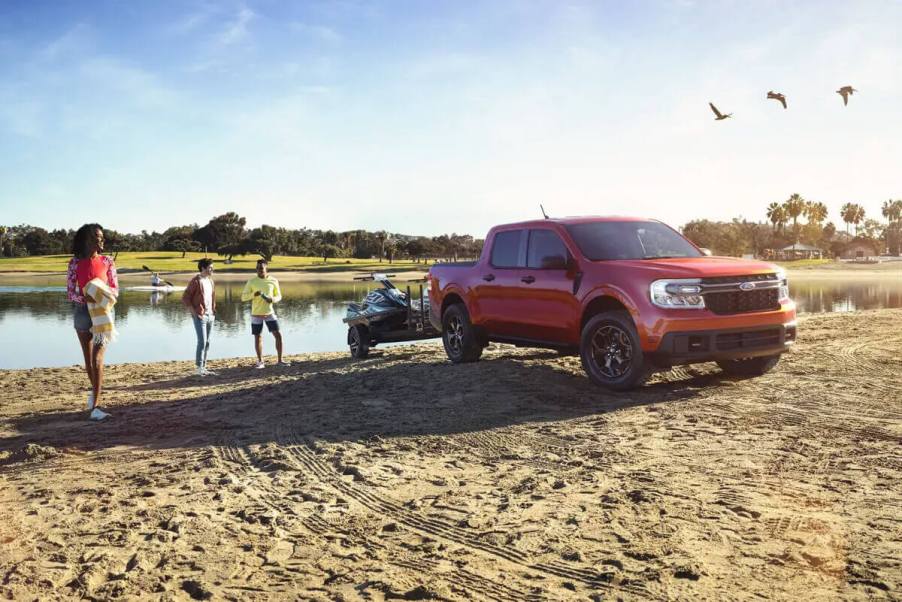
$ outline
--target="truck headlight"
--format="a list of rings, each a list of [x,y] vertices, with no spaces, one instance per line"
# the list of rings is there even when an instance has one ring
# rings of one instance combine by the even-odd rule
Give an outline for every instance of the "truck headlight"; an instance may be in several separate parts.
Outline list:
[[[701,281],[697,279],[671,279],[654,281],[650,286],[650,297],[653,304],[659,307],[673,309],[701,309],[705,307],[704,299],[701,294]]]
[[[785,269],[778,269],[776,273],[777,279],[780,284],[778,291],[778,295],[779,301],[787,301],[790,299],[789,292],[788,281]]]

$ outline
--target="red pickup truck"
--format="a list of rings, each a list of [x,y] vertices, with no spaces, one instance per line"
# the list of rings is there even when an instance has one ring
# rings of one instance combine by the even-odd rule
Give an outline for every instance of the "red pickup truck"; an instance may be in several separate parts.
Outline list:
[[[613,390],[624,390],[641,385],[654,370],[666,370],[675,365],[714,361],[727,373],[748,376],[759,375],[771,370],[796,339],[796,313],[783,269],[770,263],[711,256],[665,224],[655,220],[614,217],[585,217],[533,221],[497,226],[489,232],[479,261],[436,265],[429,271],[430,322],[441,331],[447,356],[456,363],[477,361],[489,341],[554,349],[580,355],[584,369],[594,383]]]

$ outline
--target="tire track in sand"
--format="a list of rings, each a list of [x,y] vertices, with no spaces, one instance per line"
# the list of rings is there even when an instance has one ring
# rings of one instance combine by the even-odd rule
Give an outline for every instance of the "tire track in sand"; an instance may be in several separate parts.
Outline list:
[[[531,571],[578,582],[596,588],[608,588],[615,574],[598,572],[588,568],[570,566],[558,561],[534,563],[527,554],[518,550],[481,541],[469,531],[445,520],[423,516],[350,481],[345,481],[334,467],[320,459],[315,449],[300,436],[292,432],[282,432],[280,428],[276,433],[276,439],[285,451],[292,455],[304,471],[376,514],[381,514],[415,531],[458,544],[494,558],[514,564]]]

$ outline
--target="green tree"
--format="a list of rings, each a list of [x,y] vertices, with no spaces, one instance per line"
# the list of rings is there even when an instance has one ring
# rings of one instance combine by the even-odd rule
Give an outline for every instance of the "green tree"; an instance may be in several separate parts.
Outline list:
[[[246,219],[233,212],[229,212],[211,219],[207,225],[199,229],[195,234],[195,239],[202,243],[206,248],[212,251],[218,251],[220,246],[228,246],[233,248],[241,242],[246,236],[245,227]]]

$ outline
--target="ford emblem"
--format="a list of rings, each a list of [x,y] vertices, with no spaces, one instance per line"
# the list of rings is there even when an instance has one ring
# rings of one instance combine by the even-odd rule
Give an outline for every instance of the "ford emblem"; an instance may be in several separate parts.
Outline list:
[[[756,288],[756,284],[753,282],[744,282],[739,285],[740,290],[747,291],[752,290]]]

